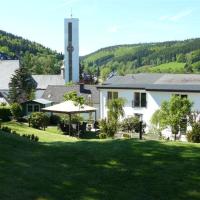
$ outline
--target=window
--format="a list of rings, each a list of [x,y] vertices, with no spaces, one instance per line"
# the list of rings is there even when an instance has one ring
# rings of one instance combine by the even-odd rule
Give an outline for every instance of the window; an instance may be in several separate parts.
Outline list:
[[[117,99],[118,97],[118,92],[113,92],[109,91],[107,94],[107,100]]]
[[[28,112],[33,112],[33,108],[31,104],[29,104],[28,107]]]
[[[39,112],[39,105],[34,105],[34,112]]]
[[[133,107],[146,107],[147,104],[146,99],[146,93],[135,92],[134,95],[134,100]]]

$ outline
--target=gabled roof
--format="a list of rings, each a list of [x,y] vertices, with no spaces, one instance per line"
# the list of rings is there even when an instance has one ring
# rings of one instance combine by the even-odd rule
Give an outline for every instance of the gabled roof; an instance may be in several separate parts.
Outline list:
[[[43,89],[45,90],[48,86],[49,85],[63,85],[65,84],[65,80],[64,80],[62,75],[32,75],[33,79],[37,82],[37,89]]]
[[[19,60],[0,60],[0,90],[8,90],[9,88],[9,83],[12,76],[15,72],[15,70],[19,69]]]
[[[98,88],[102,88],[131,89],[140,89],[158,91],[183,91],[200,92],[200,74],[154,74],[148,73],[150,74],[140,73],[142,74],[137,74],[122,76],[116,76],[106,81],[100,86],[98,86]]]
[[[92,103],[99,104],[99,92],[96,87],[96,85],[84,85],[84,88],[81,88],[81,85],[76,84],[78,85],[66,86],[62,85],[58,86],[54,85],[49,85],[42,96],[42,98],[52,101],[55,103],[59,103],[64,101],[63,96],[64,94],[68,92],[75,91],[79,94],[78,95],[84,96],[86,100],[91,96]]]

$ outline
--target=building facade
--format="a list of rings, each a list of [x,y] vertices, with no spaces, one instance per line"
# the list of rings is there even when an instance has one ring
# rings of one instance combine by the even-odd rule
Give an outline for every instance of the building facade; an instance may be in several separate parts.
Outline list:
[[[64,71],[65,78],[65,82],[71,82],[78,83],[79,81],[79,20],[76,18],[68,18],[64,20],[64,50],[65,54],[64,59],[64,65],[65,73]]]
[[[133,76],[115,77],[112,78],[100,86],[98,86],[100,93],[100,119],[107,118],[107,108],[106,104],[108,100],[115,98],[121,98],[125,99],[124,114],[125,112],[124,119],[132,116],[136,116],[140,117],[147,126],[147,130],[151,128],[151,119],[154,112],[158,110],[161,106],[162,102],[170,100],[172,95],[179,95],[182,97],[188,98],[193,104],[193,111],[200,111],[200,75],[189,74],[185,75],[181,74],[138,74]]]

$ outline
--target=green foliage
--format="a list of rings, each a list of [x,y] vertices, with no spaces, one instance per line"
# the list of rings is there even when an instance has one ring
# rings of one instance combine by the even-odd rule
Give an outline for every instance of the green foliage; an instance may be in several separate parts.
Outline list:
[[[13,130],[10,128],[6,126],[2,126],[4,127],[0,127],[0,130],[3,131],[3,132],[8,134],[8,133],[13,135],[20,136],[27,138],[29,139],[27,140],[38,142],[39,141],[39,137],[34,135],[35,134],[29,135],[31,134],[25,134],[21,135],[14,130]]]
[[[21,105],[17,103],[13,103],[10,108],[12,114],[15,120],[16,119],[17,120],[21,117],[22,113],[22,109]]]
[[[139,132],[140,125],[139,118],[137,117],[128,117],[130,118],[126,118],[122,121],[121,126],[124,132],[125,131],[129,131],[127,132],[132,131]]]
[[[119,125],[116,121],[112,120],[107,121],[106,119],[102,119],[100,122],[100,131],[102,134],[106,134],[108,138],[109,137],[113,137],[117,131],[117,129]]]
[[[7,106],[7,103],[3,102],[1,104],[0,102],[0,106]]]
[[[112,120],[117,121],[119,120],[119,118],[124,116],[124,112],[123,107],[125,103],[125,100],[122,98],[117,98],[115,99],[110,100],[107,102],[108,114],[108,120]]]
[[[10,121],[11,115],[12,117],[11,111],[9,106],[0,106],[0,119],[3,121]]]
[[[104,133],[100,133],[99,136],[100,139],[106,139],[107,137],[108,136]]]
[[[75,91],[70,91],[72,92],[65,93],[64,96],[63,95],[65,101],[66,101],[70,100],[74,102],[74,105],[79,106],[81,107],[85,102],[85,100],[83,96],[78,96],[77,92]]]
[[[6,126],[2,126],[4,127],[1,127],[1,130],[5,132],[10,133],[12,132],[12,129]]]
[[[161,127],[170,126],[173,134],[175,134],[175,139],[176,141],[176,136],[180,130],[181,128],[183,118],[184,120],[191,112],[192,103],[186,98],[181,98],[181,96],[179,96],[173,95],[169,101],[164,101],[161,106],[160,111],[156,111],[156,113],[157,114],[153,115],[154,120],[157,121],[157,119],[155,120],[156,117],[159,117],[159,124]]]
[[[62,64],[63,56],[62,54],[58,53],[47,48],[37,43],[26,40],[21,37],[16,36],[12,34],[4,32],[5,31],[0,31],[0,53],[3,53],[7,58],[16,59],[20,59],[23,66],[27,67],[33,74],[56,74],[60,73],[60,68]]]
[[[104,82],[105,81],[110,73],[111,73],[112,70],[110,68],[104,67],[106,68],[102,68],[101,73],[100,71],[101,78]]]
[[[33,94],[37,86],[36,82],[33,79],[31,75],[26,67],[21,66],[20,68],[16,70],[14,75],[13,75],[9,84],[9,99],[11,103],[21,103],[28,100],[32,100]]]
[[[71,81],[66,83],[65,84],[66,87],[70,86],[74,86],[76,84]]]
[[[151,121],[151,123],[157,127],[159,125],[160,125],[161,111],[162,110],[157,110],[157,112],[156,110],[152,116]]]
[[[30,116],[30,125],[34,128],[39,129],[43,128],[41,129],[45,129],[47,126],[49,122],[49,118],[46,114],[39,112],[35,112],[34,114],[33,112]]]
[[[127,133],[123,133],[123,138],[130,139],[131,137],[131,135]]]
[[[73,114],[71,117],[71,123],[79,123],[83,121],[83,117],[81,117],[81,116],[77,114]],[[61,118],[61,120],[65,122],[65,123],[69,123],[69,115],[63,115]]]
[[[142,44],[124,45],[116,46],[105,48],[93,53],[83,57],[81,61],[84,67],[84,72],[88,67],[92,70],[97,69],[99,66],[101,73],[101,77],[104,81],[110,71],[117,71],[119,75],[123,75],[128,74],[140,72],[177,73],[185,73],[184,64],[189,62],[192,64],[196,62],[200,61],[200,38],[181,41],[176,41],[157,43]],[[167,64],[170,63],[169,65],[161,65],[163,64]]]
[[[194,123],[193,122],[192,129],[192,130],[188,132],[187,133],[187,138],[189,142],[200,143],[200,123],[196,123],[198,122]]]
[[[51,125],[56,125],[60,122],[61,118],[59,115],[52,114],[50,117],[49,121]]]

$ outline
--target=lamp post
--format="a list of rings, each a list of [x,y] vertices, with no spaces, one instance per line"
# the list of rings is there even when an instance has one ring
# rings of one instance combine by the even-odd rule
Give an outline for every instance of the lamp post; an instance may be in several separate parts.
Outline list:
[[[142,125],[143,121],[142,120],[142,115],[140,115],[139,124],[139,139],[142,140]]]

